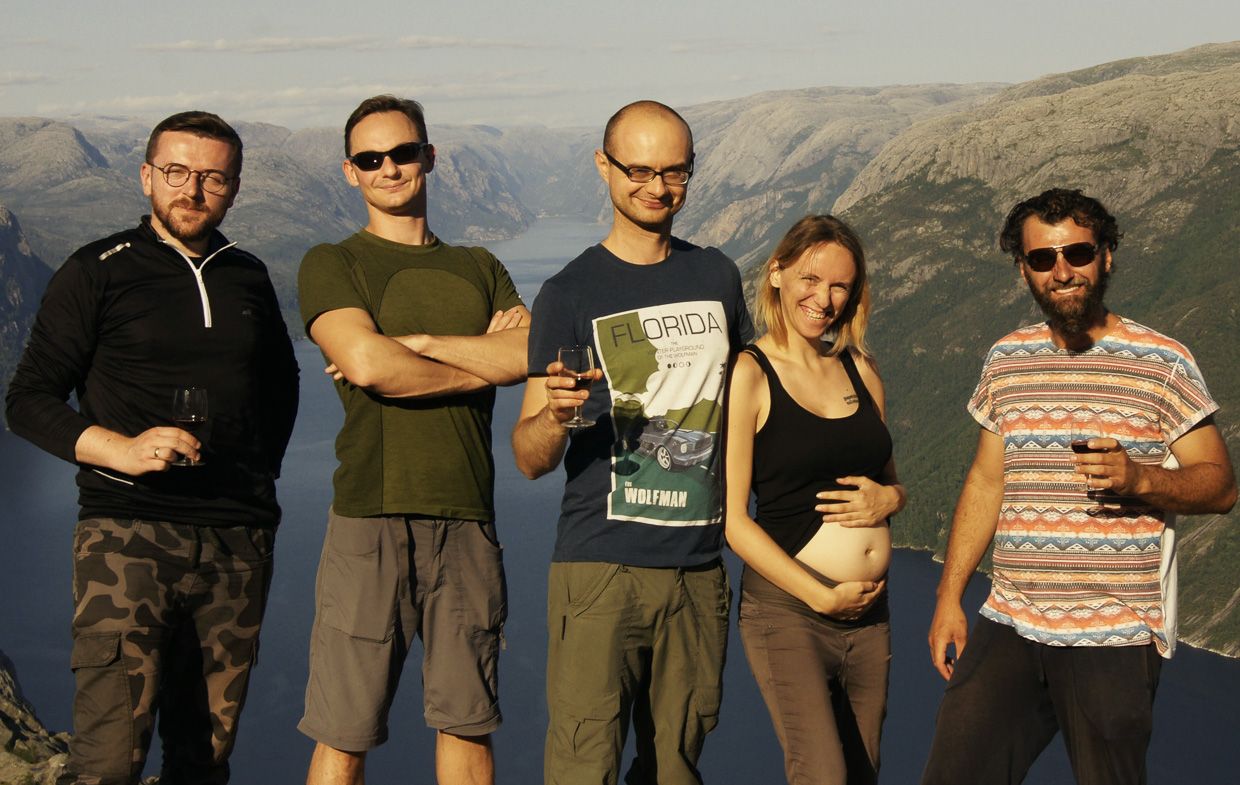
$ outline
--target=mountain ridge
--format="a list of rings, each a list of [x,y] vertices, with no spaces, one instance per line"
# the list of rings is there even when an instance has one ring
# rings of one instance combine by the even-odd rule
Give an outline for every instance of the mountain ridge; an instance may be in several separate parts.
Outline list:
[[[989,345],[1011,330],[1042,318],[996,238],[1008,207],[1048,186],[1079,187],[1109,205],[1125,232],[1108,301],[1116,311],[1182,341],[1193,351],[1222,410],[1218,422],[1233,455],[1240,455],[1240,341],[1240,257],[1240,173],[1240,42],[1103,64],[1014,85],[995,84],[804,88],[685,107],[698,149],[692,194],[676,232],[694,242],[720,246],[739,261],[750,294],[763,260],[791,222],[808,212],[836,212],[856,226],[866,241],[875,300],[870,339],[883,368],[900,471],[910,491],[910,507],[892,523],[897,544],[943,552],[948,524],[976,440],[977,426],[963,409]],[[599,129],[430,125],[441,158],[431,181],[432,225],[445,236],[475,242],[517,234],[538,217],[556,215],[605,220],[610,208],[591,156],[602,137]],[[146,207],[134,180],[148,126],[127,118],[55,120],[0,118],[0,200],[19,214],[35,255],[58,265],[63,250],[131,224]],[[294,329],[295,267],[310,244],[340,240],[364,222],[364,210],[339,173],[343,143],[338,128],[287,129],[260,123],[237,123],[247,145],[242,192],[223,230],[267,261]],[[1232,656],[1240,655],[1240,528],[1236,514],[1181,519],[1181,631],[1184,641]],[[7,172],[31,179],[31,159],[46,161],[45,188],[16,189]],[[49,154],[30,156],[35,140],[48,145]]]
[[[1193,352],[1222,411],[1216,419],[1233,456],[1240,455],[1240,318],[1240,256],[1240,104],[1240,44],[1226,44],[1158,58],[1144,58],[1033,80],[1041,86],[1015,85],[970,110],[916,124],[884,147],[833,206],[866,237],[876,307],[871,319],[873,339],[889,390],[889,421],[895,434],[902,477],[907,471],[910,505],[892,529],[898,543],[943,552],[952,511],[970,459],[978,427],[963,410],[989,345],[1014,328],[1044,319],[996,239],[1007,211],[1016,202],[1052,186],[1080,188],[1102,200],[1117,217],[1125,236],[1116,252],[1108,303],[1112,310],[1181,341]],[[1180,517],[1180,640],[1230,656],[1240,655],[1240,611],[1235,576],[1240,568],[1240,513]]]

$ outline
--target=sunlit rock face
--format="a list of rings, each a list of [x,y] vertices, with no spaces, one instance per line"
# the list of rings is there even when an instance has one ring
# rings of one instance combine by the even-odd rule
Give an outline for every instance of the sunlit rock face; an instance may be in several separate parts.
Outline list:
[[[38,719],[32,706],[24,699],[11,661],[0,650],[0,783],[30,783],[34,785],[51,785],[67,761],[68,733],[51,734]]]

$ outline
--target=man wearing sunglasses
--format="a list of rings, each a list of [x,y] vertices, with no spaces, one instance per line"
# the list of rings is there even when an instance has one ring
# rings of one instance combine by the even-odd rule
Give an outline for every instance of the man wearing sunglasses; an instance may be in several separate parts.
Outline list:
[[[300,306],[308,335],[322,348],[345,410],[345,422],[336,442],[334,497],[318,576],[305,714],[298,728],[318,742],[309,771],[308,783],[363,783],[366,752],[387,740],[387,718],[408,651],[416,634],[426,646],[422,669],[426,723],[437,730],[437,772],[440,783],[492,783],[495,776],[489,733],[499,726],[497,659],[506,606],[503,566],[495,529],[491,419],[496,386],[522,382],[529,317],[504,266],[484,249],[448,246],[433,235],[428,224],[426,179],[436,163],[420,104],[385,94],[362,102],[346,123],[343,174],[364,198],[369,220],[362,230],[340,243],[309,250],[299,271]]]
[[[999,245],[1011,254],[1048,322],[1017,330],[992,347],[968,410],[981,425],[979,445],[956,510],[929,639],[933,663],[948,682],[923,783],[1018,783],[1056,733],[1062,731],[1077,782],[1142,784],[1161,660],[1172,655],[1176,637],[1174,518],[1177,513],[1226,513],[1235,505],[1236,484],[1228,453],[1212,417],[1217,408],[1189,351],[1174,340],[1109,311],[1102,302],[1121,232],[1102,204],[1078,191],[1052,189],[1017,205],[1008,216]],[[961,606],[962,592],[993,540],[993,588],[971,633]]]
[[[137,227],[87,245],[69,257],[48,283],[27,347],[6,395],[11,430],[77,466],[80,512],[74,539],[74,602],[72,666],[77,686],[69,763],[57,783],[138,783],[159,716],[163,782],[227,783],[231,753],[258,642],[272,572],[275,532],[281,516],[274,487],[298,409],[298,368],[266,266],[216,231],[240,189],[243,143],[233,128],[215,114],[195,110],[170,116],[152,129],[139,177],[152,209]],[[206,420],[193,434],[173,425],[173,392],[188,386],[207,390]],[[182,456],[199,462],[192,466],[174,463]],[[76,409],[67,402],[76,390]]]
[[[735,264],[716,249],[702,249],[672,237],[673,218],[684,204],[694,161],[692,134],[682,117],[662,104],[643,100],[612,116],[594,160],[613,204],[613,225],[607,237],[543,284],[536,303],[529,350],[530,378],[513,441],[518,467],[532,479],[554,470],[563,458],[567,479],[550,574],[547,696],[550,716],[545,755],[544,781],[561,785],[616,782],[630,720],[635,730],[637,758],[624,781],[684,785],[702,782],[696,766],[706,735],[717,721],[730,596],[721,559],[722,529],[718,480],[721,408],[727,362],[753,333]],[[600,361],[592,391],[561,375],[558,348],[589,345]],[[569,431],[564,425],[578,405],[592,424]]]

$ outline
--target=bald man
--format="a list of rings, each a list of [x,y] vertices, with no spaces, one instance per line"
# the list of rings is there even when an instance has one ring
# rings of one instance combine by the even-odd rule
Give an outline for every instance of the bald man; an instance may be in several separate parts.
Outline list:
[[[706,734],[716,725],[731,598],[721,554],[723,534],[718,476],[722,401],[728,360],[753,334],[736,265],[717,249],[702,249],[671,236],[673,218],[684,204],[694,161],[692,134],[684,119],[664,104],[645,101],[624,107],[609,120],[595,163],[608,188],[615,215],[609,235],[544,283],[535,304],[529,344],[530,379],[512,441],[518,466],[531,480],[554,470],[563,459],[567,477],[549,583],[548,730],[545,764],[545,783],[615,782],[630,721],[635,727],[637,755],[625,782],[688,785],[702,782],[696,766]],[[557,351],[572,346],[589,346],[594,357],[593,388],[563,374]],[[590,425],[566,427],[578,408]]]

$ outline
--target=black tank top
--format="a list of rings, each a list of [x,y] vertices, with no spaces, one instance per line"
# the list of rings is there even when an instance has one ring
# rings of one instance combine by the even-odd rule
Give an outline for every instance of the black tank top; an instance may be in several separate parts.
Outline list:
[[[752,486],[757,498],[757,523],[790,555],[796,555],[822,526],[822,515],[813,508],[821,502],[815,497],[818,492],[843,488],[834,480],[844,476],[864,476],[878,482],[892,455],[892,439],[848,351],[841,353],[840,359],[859,399],[858,409],[850,415],[839,418],[824,418],[804,409],[785,390],[769,360],[757,346],[745,348],[754,356],[766,376],[770,393],[770,411],[765,423],[755,436]]]

